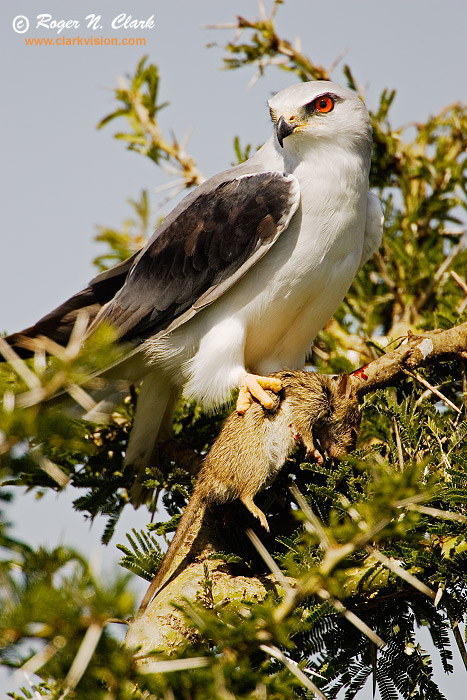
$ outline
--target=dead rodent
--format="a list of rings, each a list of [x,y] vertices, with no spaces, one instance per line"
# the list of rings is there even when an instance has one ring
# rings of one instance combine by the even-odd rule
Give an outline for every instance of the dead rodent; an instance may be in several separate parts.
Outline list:
[[[255,495],[273,481],[290,456],[301,442],[310,456],[322,462],[322,457],[315,442],[332,457],[342,457],[355,445],[360,419],[360,412],[356,398],[348,392],[348,375],[336,377],[303,371],[282,371],[271,375],[280,379],[283,388],[279,395],[268,392],[275,400],[274,406],[268,410],[256,401],[242,416],[235,411],[227,419],[204,461],[192,496],[160,567],[141,604],[140,613],[145,609],[163,582],[181,545],[195,520],[208,506],[240,499],[252,514],[259,519],[265,529],[269,529],[266,517],[253,501]]]

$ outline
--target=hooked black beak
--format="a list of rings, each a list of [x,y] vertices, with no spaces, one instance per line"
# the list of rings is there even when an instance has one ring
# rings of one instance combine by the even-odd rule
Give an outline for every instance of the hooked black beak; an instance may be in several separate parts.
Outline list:
[[[283,140],[288,136],[293,133],[295,127],[289,123],[281,116],[279,120],[276,123],[276,133],[279,144],[283,149]]]

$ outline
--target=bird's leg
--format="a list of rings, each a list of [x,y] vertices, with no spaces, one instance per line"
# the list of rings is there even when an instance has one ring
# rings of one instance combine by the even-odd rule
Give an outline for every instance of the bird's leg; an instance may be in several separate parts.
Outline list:
[[[280,391],[282,387],[281,381],[277,378],[260,376],[247,373],[241,380],[239,393],[236,405],[237,413],[244,414],[253,402],[254,398],[258,400],[264,408],[271,409],[274,405],[274,400],[266,393],[265,389],[271,390],[276,393]]]

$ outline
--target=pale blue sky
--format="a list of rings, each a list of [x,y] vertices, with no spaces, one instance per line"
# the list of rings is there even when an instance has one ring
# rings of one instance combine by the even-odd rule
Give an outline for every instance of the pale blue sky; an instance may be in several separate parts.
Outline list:
[[[160,101],[171,102],[161,114],[161,124],[180,138],[193,126],[188,149],[206,176],[225,168],[233,160],[233,136],[257,146],[268,137],[270,129],[266,101],[271,94],[295,81],[291,75],[271,68],[251,89],[246,88],[255,70],[221,72],[222,44],[232,37],[232,30],[210,31],[201,25],[232,21],[234,15],[258,16],[256,0],[180,0],[170,3],[154,0],[2,0],[0,9],[2,110],[1,169],[3,258],[0,262],[0,329],[12,332],[28,325],[84,285],[93,274],[91,260],[101,249],[92,241],[97,223],[118,227],[131,212],[126,198],[138,198],[143,187],[152,195],[154,221],[160,213],[157,208],[163,196],[154,189],[168,181],[168,176],[142,157],[128,152],[111,137],[118,124],[96,132],[97,122],[114,108],[112,92],[120,75],[130,73],[145,52],[161,71]],[[467,99],[465,71],[467,64],[467,5],[464,0],[394,0],[382,3],[375,0],[288,0],[278,13],[278,31],[289,40],[301,36],[303,52],[327,68],[345,48],[348,54],[332,76],[338,82],[342,80],[341,66],[347,61],[366,93],[368,105],[373,108],[383,87],[398,89],[391,120],[397,125],[423,120],[452,102]],[[102,526],[98,523],[91,532],[80,516],[70,513],[70,498],[49,496],[39,502],[27,497],[29,516],[17,533],[39,543],[70,543],[113,563],[118,557],[112,545],[102,554],[98,543]],[[50,13],[54,19],[75,19],[81,22],[80,30],[69,30],[60,36],[88,36],[92,33],[84,27],[86,15],[102,14],[103,36],[146,37],[147,47],[26,47],[24,37],[57,37],[53,30],[33,30],[36,14]],[[114,31],[109,27],[113,18],[122,12],[144,21],[154,14],[155,29]],[[456,676],[442,683],[449,700],[462,700],[460,661]],[[14,33],[11,22],[18,14],[28,17],[31,29],[25,34]],[[145,515],[127,513],[121,532],[145,524]],[[219,48],[205,48],[208,42],[218,42]],[[11,516],[14,520],[18,513],[13,507]]]

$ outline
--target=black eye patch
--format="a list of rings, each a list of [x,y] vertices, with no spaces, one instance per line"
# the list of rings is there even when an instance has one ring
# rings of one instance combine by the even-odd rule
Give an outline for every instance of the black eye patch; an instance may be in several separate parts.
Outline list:
[[[332,111],[337,103],[341,102],[343,99],[332,93],[325,93],[320,95],[303,107],[305,114],[308,116],[318,113],[325,114]]]

